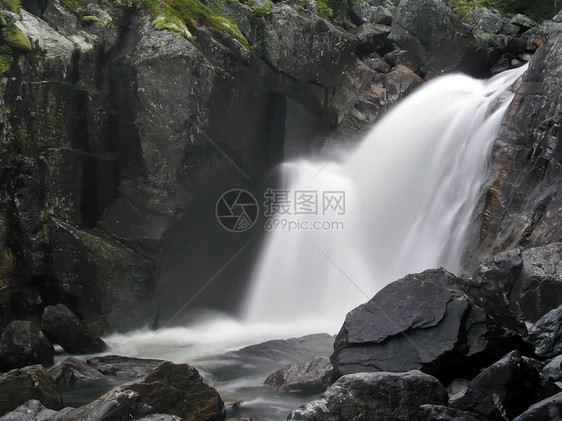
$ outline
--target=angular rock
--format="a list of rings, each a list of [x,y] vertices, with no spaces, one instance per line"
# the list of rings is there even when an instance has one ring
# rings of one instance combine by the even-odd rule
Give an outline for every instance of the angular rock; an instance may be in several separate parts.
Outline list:
[[[522,250],[518,248],[498,254],[481,264],[473,277],[474,282],[466,282],[464,288],[477,304],[503,322],[515,318],[531,322],[535,322],[542,316],[559,305],[562,300],[562,243],[553,243],[538,247]]]
[[[279,390],[284,390],[293,392],[297,391],[305,393],[316,393],[324,391],[331,383],[332,372],[333,368],[328,357],[321,356],[309,360],[291,364],[280,369],[268,376],[264,382],[265,385],[277,388]]]
[[[97,357],[87,360],[87,364],[95,369],[104,375],[108,375],[129,380],[143,378],[154,369],[158,367],[165,362],[164,360],[129,357],[113,355],[106,355],[108,356]]]
[[[419,369],[435,376],[443,381],[473,375],[478,368],[495,361],[514,347],[528,348],[517,333],[497,325],[485,311],[476,305],[462,292],[460,279],[442,269],[438,269],[408,276],[387,286],[377,293],[371,300],[348,313],[334,344],[334,352],[331,357],[336,375],[367,371],[403,371]]]
[[[542,373],[545,380],[549,380],[551,381],[558,382],[562,380],[562,355],[559,355],[546,364],[543,368]]]
[[[555,420],[559,419],[562,412],[562,392],[555,395],[530,406],[525,412],[513,419],[513,421],[527,421],[550,420]]]
[[[491,366],[485,369],[471,381],[467,389],[452,397],[449,402],[450,407],[480,414],[487,420],[503,421],[503,417],[497,408],[500,403],[510,419],[518,415],[532,404],[541,385],[541,376],[534,363],[530,360],[521,356],[517,351],[513,351]]]
[[[7,413],[0,417],[0,421],[52,421],[57,413],[57,411],[49,409],[42,405],[41,402],[35,399],[31,399],[16,408],[12,411]]]
[[[0,375],[0,414],[4,414],[9,411],[11,411],[29,400],[34,399],[39,401],[48,408],[56,410],[63,408],[62,398],[55,382],[42,365],[33,365],[19,369],[12,370],[4,374]]]
[[[472,413],[440,405],[432,405],[426,404],[419,407],[417,415],[417,421],[484,421],[483,419]]]
[[[355,33],[359,41],[357,48],[359,53],[364,54],[372,53],[383,48],[387,42],[387,39],[392,29],[386,25],[371,23],[367,23],[358,27]]]
[[[389,9],[383,6],[374,6],[373,10],[372,15],[371,21],[376,24],[391,25],[393,21],[393,16]]]
[[[562,354],[562,305],[547,313],[532,326],[529,330],[529,335],[531,340],[535,347],[535,351],[538,356],[545,358],[551,358]]]
[[[12,321],[4,330],[0,339],[0,368],[7,369],[17,368],[29,365],[35,364],[52,365],[54,358],[54,350],[50,342],[40,329],[36,323],[29,321]]]
[[[129,383],[121,386],[121,390],[128,392],[132,391],[138,393],[142,401],[159,412],[178,416],[187,421],[215,421],[224,420],[226,416],[224,404],[216,390],[205,383],[196,369],[186,364],[174,364],[170,362],[164,362],[139,381]]]
[[[354,41],[350,35],[315,15],[309,15],[305,17],[289,6],[281,4],[272,8],[271,24],[266,27],[263,41],[264,57],[277,71],[285,73],[302,82],[312,81],[328,87],[337,85],[342,79],[346,67],[353,59]]]
[[[516,14],[510,19],[509,23],[518,27],[519,27],[521,32],[523,32],[539,25],[531,19],[525,15],[521,14]]]
[[[359,373],[343,376],[325,392],[320,400],[313,401],[294,411],[288,416],[287,420],[332,421],[346,420],[375,419],[379,421],[388,421],[409,420],[414,418],[420,405],[427,404],[445,405],[447,398],[447,394],[442,385],[434,378],[418,371],[412,371],[404,373]]]
[[[68,357],[65,361],[49,370],[49,374],[54,378],[58,386],[64,386],[74,384],[78,382],[92,382],[103,381],[105,378],[103,374],[82,361],[72,357]]]
[[[446,3],[440,0],[403,0],[398,5],[398,16],[393,25],[393,30],[389,37],[401,49],[409,51],[415,59],[417,67],[422,68],[424,73],[432,77],[454,69],[473,75],[482,74],[491,66],[483,42],[477,40],[469,33],[468,28],[458,21]]]
[[[484,7],[470,10],[463,20],[464,23],[469,26],[473,34],[480,38],[487,39],[500,32],[506,23],[498,11],[490,8]]]
[[[349,11],[349,13],[355,24],[360,25],[367,23],[372,21],[373,17],[373,13],[372,6],[365,0],[358,0],[353,2],[352,6]]]
[[[101,352],[106,349],[106,345],[102,340],[91,333],[87,325],[74,313],[63,304],[45,307],[41,322],[41,328],[45,333],[54,343],[58,343],[67,352],[73,354],[85,354]]]

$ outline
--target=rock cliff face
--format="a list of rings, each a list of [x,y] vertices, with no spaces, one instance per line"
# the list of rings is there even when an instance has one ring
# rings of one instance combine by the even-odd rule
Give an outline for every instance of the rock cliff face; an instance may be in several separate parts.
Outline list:
[[[84,320],[97,336],[105,329],[126,329],[165,320],[235,255],[242,254],[207,292],[227,307],[237,303],[251,256],[248,244],[259,234],[250,232],[234,236],[216,223],[214,206],[218,197],[228,189],[243,187],[259,195],[265,173],[286,156],[344,140],[352,142],[378,117],[427,78],[457,69],[481,76],[491,74],[498,61],[537,49],[521,32],[510,35],[520,50],[488,43],[456,19],[450,9],[440,0],[409,0],[371,4],[360,0],[347,12],[356,29],[346,30],[318,16],[316,3],[208,2],[215,9],[204,19],[166,20],[149,2],[77,1],[78,7],[69,7],[70,2],[25,0],[21,9],[0,5],[6,21],[3,42],[12,49],[0,62],[8,62],[0,84],[1,117],[0,148],[0,330],[12,319],[38,320],[45,306],[62,303]],[[503,226],[517,228],[522,220],[531,228],[525,239],[530,244],[538,243],[542,231],[554,238],[547,221],[560,221],[554,182],[559,174],[559,111],[545,98],[556,90],[558,35],[552,35],[540,52],[517,98],[495,159],[500,173],[486,202],[481,255],[520,242]],[[531,220],[525,219],[526,205],[511,198],[529,197],[529,191],[537,194]],[[527,181],[509,182],[521,168],[529,169]],[[534,109],[540,114],[530,125],[520,122]],[[522,218],[511,215],[513,203],[520,203]],[[540,187],[534,188],[535,171],[539,171]],[[20,44],[7,36],[13,32],[20,36]],[[533,142],[524,130],[532,130]]]
[[[503,128],[495,145],[494,158],[494,179],[486,194],[480,237],[479,258],[488,257],[492,254],[519,246],[532,247],[558,241],[562,238],[562,193],[560,189],[560,182],[562,175],[562,111],[560,107],[562,96],[560,81],[562,74],[562,24],[556,22],[549,25],[550,35],[534,56],[528,71],[524,76],[508,112]]]

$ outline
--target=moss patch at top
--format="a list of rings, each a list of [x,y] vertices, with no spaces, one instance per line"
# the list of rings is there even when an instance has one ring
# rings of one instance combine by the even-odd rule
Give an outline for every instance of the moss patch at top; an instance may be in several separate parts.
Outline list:
[[[24,33],[16,27],[14,23],[9,23],[6,27],[2,32],[2,36],[5,43],[9,46],[15,49],[23,52],[27,52],[31,51],[32,47],[30,41]]]
[[[2,5],[7,9],[14,13],[19,13],[20,5],[21,5],[19,0],[1,0]]]
[[[192,36],[187,27],[195,27],[201,25],[213,27],[232,36],[245,46],[249,46],[248,42],[244,36],[240,31],[235,21],[229,18],[220,15],[209,7],[204,5],[198,0],[139,0],[137,1],[146,6],[151,12],[154,18],[153,25],[156,29],[168,29],[187,37]]]

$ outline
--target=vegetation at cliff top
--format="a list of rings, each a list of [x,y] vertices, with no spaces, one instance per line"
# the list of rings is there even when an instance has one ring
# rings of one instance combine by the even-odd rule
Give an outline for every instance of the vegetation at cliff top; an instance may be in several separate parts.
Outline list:
[[[518,13],[522,13],[539,22],[553,17],[558,11],[553,0],[451,0],[450,5],[456,12],[461,17],[465,15],[472,9],[483,7],[492,7],[497,9],[501,13],[506,16],[512,16]]]

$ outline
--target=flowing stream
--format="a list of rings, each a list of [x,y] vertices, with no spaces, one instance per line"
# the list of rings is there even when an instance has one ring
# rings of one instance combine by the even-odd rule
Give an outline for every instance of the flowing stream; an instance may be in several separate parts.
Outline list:
[[[233,352],[244,346],[278,338],[286,338],[318,332],[337,333],[348,311],[367,300],[388,283],[407,274],[441,266],[455,273],[461,271],[471,231],[477,220],[477,207],[489,179],[491,148],[513,95],[510,88],[526,70],[525,66],[482,81],[461,75],[444,76],[427,83],[389,112],[354,150],[341,152],[337,161],[303,160],[284,164],[281,169],[284,181],[285,204],[293,211],[274,216],[268,222],[272,232],[267,234],[261,255],[256,263],[242,317],[237,320],[223,315],[207,314],[186,327],[165,328],[155,331],[144,330],[106,337],[113,354],[159,358],[193,364],[216,387],[226,401],[245,401],[240,408],[229,410],[228,417],[252,417],[255,421],[285,419],[288,411],[315,397],[276,392],[262,386],[267,375],[296,358],[282,353],[264,353],[257,359],[253,353]],[[325,338],[311,337],[308,342],[310,349],[323,349]]]

